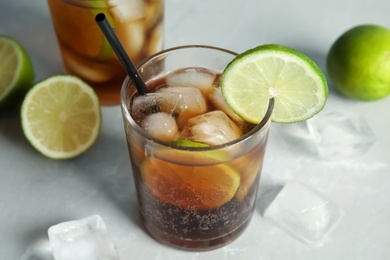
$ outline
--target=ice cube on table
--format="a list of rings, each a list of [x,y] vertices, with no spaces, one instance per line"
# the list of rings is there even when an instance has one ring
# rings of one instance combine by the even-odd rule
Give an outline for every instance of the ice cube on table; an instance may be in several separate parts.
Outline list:
[[[48,230],[48,234],[54,257],[57,260],[72,260],[76,259],[91,260],[101,259],[102,260],[115,260],[119,259],[118,253],[111,237],[108,233],[105,225],[101,217],[97,215],[77,220],[65,222],[52,226]]]
[[[173,86],[190,87],[196,87],[201,91],[204,96],[207,96],[213,87],[214,82],[217,75],[211,71],[201,68],[188,68],[186,69],[177,71],[169,75],[166,80],[167,85]]]
[[[47,238],[43,239],[43,238],[35,241],[31,244],[20,258],[19,260],[54,260],[52,251],[51,246],[48,239]]]
[[[142,122],[142,128],[151,135],[156,138],[160,140],[169,142],[174,140],[178,133],[178,127],[174,118],[169,114],[162,112],[157,112],[159,113],[154,113],[147,116]]]
[[[376,138],[364,117],[358,114],[344,111],[325,111],[320,113],[311,119],[307,120],[307,126],[314,142],[315,148],[321,158],[329,160],[335,160],[349,158],[362,155],[368,151],[375,142]]]
[[[343,214],[340,208],[323,194],[316,190],[300,182],[292,181],[285,185],[276,197],[266,209],[264,213],[264,218],[287,232],[294,237],[312,246],[322,246],[331,233],[339,222]]]
[[[189,119],[202,114],[207,111],[207,105],[205,99],[199,89],[194,87],[188,87],[170,86],[159,89],[155,94],[165,94],[166,96],[165,101],[160,103],[161,111],[173,114],[176,118],[177,123],[180,129],[186,124]]]
[[[234,140],[238,138],[242,135],[242,131],[226,114],[219,110],[215,110],[193,118],[189,120],[180,133],[180,138],[187,139],[197,142],[203,143],[211,145],[217,145],[226,143]]]

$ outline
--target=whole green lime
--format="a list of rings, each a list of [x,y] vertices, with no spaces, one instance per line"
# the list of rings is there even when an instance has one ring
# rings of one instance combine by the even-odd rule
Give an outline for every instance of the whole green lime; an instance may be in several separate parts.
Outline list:
[[[354,27],[341,35],[334,43],[331,47],[327,57],[327,67],[330,79],[332,80],[336,89],[349,98],[366,101],[371,101],[383,98],[390,94],[390,29],[377,25],[371,25],[367,24]]]

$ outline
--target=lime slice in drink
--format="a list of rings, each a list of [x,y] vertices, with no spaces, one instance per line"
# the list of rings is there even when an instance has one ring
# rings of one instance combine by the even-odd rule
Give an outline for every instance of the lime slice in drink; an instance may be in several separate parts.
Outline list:
[[[6,36],[0,36],[0,108],[1,108],[13,105],[19,101],[32,85],[34,78],[34,70],[30,59],[23,47],[16,40]]]
[[[238,190],[240,183],[240,175],[238,171],[226,164],[222,164],[210,165],[198,167],[190,165],[173,164],[153,156],[145,159],[141,165],[141,174],[144,182],[152,194],[163,202],[181,207],[186,207],[194,209],[211,209],[219,207],[231,200]],[[204,160],[201,154],[198,159],[195,155],[193,158],[194,161]],[[176,156],[181,157],[180,152]]]
[[[310,118],[322,110],[327,100],[328,90],[326,78],[321,70],[314,61],[305,55],[291,48],[274,44],[263,45],[247,51],[237,56],[225,69],[222,76],[221,83],[222,93],[227,103],[231,108],[235,112],[246,121],[255,124],[259,123],[267,110],[269,99],[275,98],[275,105],[272,117],[272,121],[282,123],[290,123],[302,121]]]
[[[58,75],[45,79],[34,86],[27,94],[23,102],[21,111],[22,125],[23,131],[26,137],[35,148],[44,155],[50,158],[57,159],[62,159],[71,158],[81,154],[91,147],[96,140],[100,131],[101,119],[101,112],[97,96],[91,87],[76,77],[63,75]]]

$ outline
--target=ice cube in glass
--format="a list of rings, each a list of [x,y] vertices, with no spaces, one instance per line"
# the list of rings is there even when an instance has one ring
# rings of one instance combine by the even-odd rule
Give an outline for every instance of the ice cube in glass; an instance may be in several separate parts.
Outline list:
[[[169,142],[174,140],[178,133],[178,127],[174,118],[170,114],[162,112],[156,112],[158,113],[153,113],[147,116],[142,122],[142,128],[147,132],[157,139],[164,141]]]
[[[108,260],[115,260],[119,259],[115,244],[110,236],[102,219],[99,215],[94,215],[82,219],[60,223],[56,225],[52,226],[48,229],[48,234],[53,253],[56,260],[72,260],[76,259],[91,260],[101,259]]]
[[[221,89],[220,87],[213,87],[209,94],[209,97],[211,102],[215,107],[217,109],[222,111],[227,115],[242,129],[244,129],[246,122],[231,109],[227,104],[222,94]]]
[[[204,96],[207,96],[211,90],[216,77],[216,74],[212,71],[201,68],[188,68],[183,70],[179,70],[167,76],[166,81],[167,85],[174,86],[189,87],[193,87],[197,88],[201,91]]]
[[[295,181],[287,183],[267,208],[264,213],[264,218],[279,227],[286,231],[294,237],[313,246],[322,246],[343,215],[341,209],[332,201],[323,194],[305,184]]]
[[[148,93],[145,95],[138,96],[133,99],[131,105],[132,112],[132,116],[137,123],[141,125],[144,118],[150,114],[158,112],[164,112],[169,114],[173,116],[179,108],[183,102],[183,98],[179,93],[174,92],[170,93]]]
[[[180,137],[184,139],[188,139],[196,142],[203,143],[211,145],[218,145],[226,143],[234,140],[239,138],[242,134],[241,130],[226,114],[219,110],[215,110],[199,116],[193,118],[189,120],[180,133]]]
[[[207,111],[207,105],[204,97],[199,89],[195,87],[170,86],[159,89],[156,93],[160,94],[164,94],[167,96],[161,104],[161,110],[164,111],[169,110],[176,118],[177,123],[180,129],[184,126],[189,119],[202,114]]]

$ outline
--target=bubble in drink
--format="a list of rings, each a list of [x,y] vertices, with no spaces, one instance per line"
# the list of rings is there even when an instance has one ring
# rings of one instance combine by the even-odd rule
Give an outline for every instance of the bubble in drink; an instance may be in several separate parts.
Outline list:
[[[337,205],[321,193],[306,185],[294,181],[286,184],[277,196],[267,208],[264,213],[264,218],[270,221],[286,231],[298,239],[313,246],[321,246],[339,221],[342,216],[342,212]]]
[[[119,257],[111,237],[108,233],[105,225],[101,217],[97,215],[77,220],[65,222],[52,226],[48,229],[48,233],[54,256],[56,260],[72,260],[76,259],[91,260],[101,259],[110,260],[119,260]]]
[[[162,112],[157,112],[159,113],[154,113],[147,116],[142,122],[142,126],[146,132],[147,132],[157,139],[168,142],[174,141],[176,139],[178,132],[178,127],[174,118],[169,114]]]
[[[219,110],[215,110],[190,119],[179,134],[182,139],[187,139],[196,142],[203,143],[211,145],[218,145],[226,143],[238,139],[242,135],[242,131],[237,126],[226,114]]]

